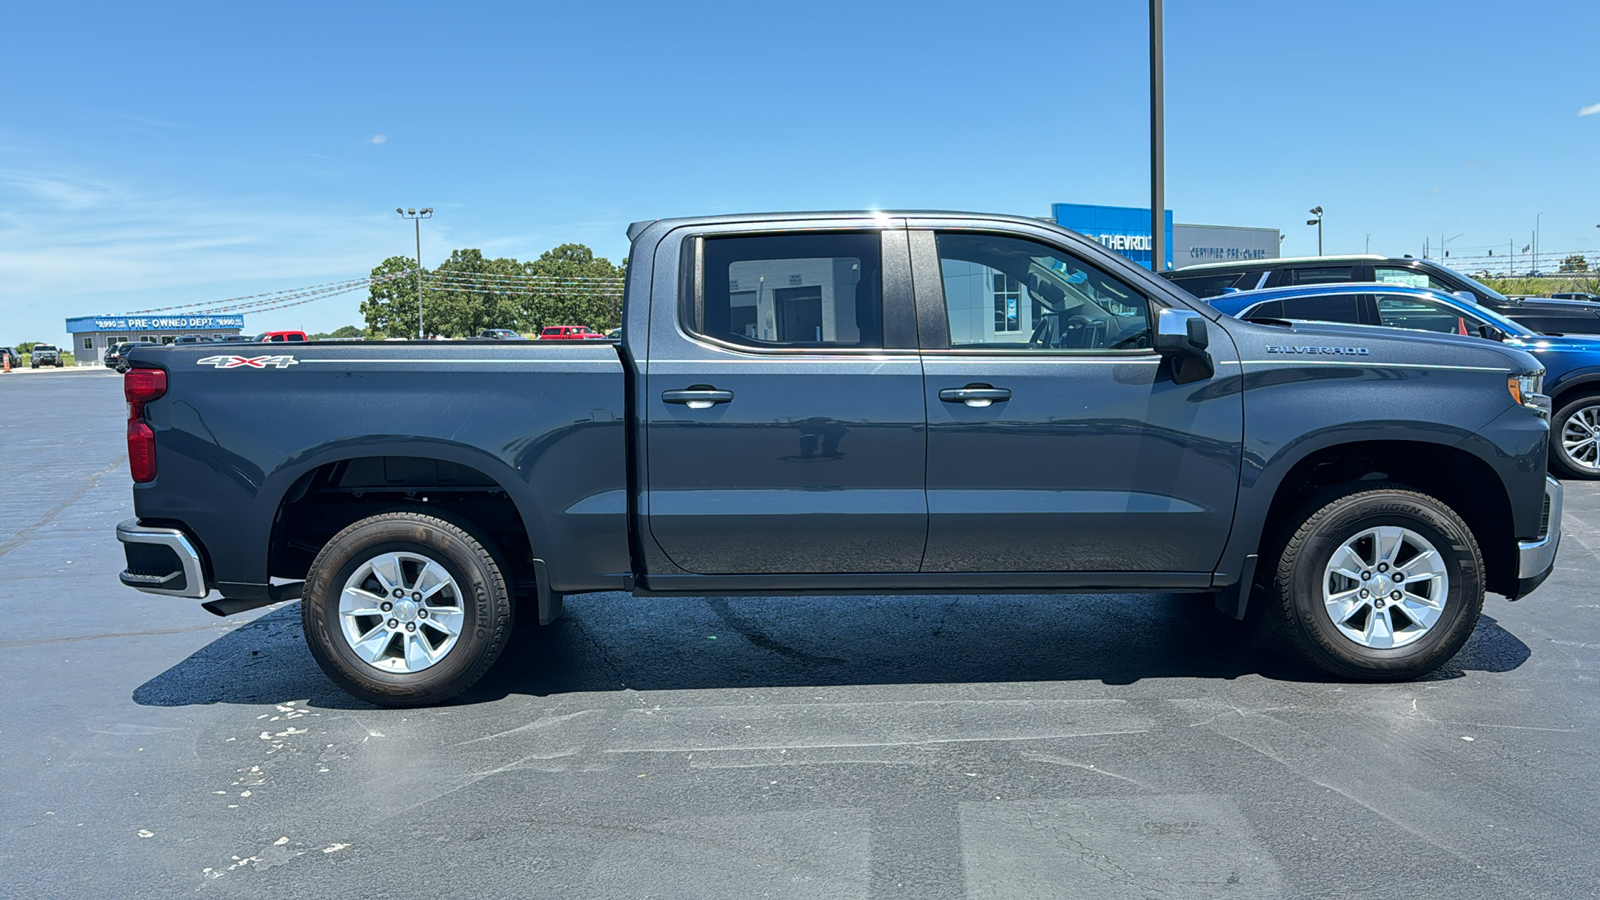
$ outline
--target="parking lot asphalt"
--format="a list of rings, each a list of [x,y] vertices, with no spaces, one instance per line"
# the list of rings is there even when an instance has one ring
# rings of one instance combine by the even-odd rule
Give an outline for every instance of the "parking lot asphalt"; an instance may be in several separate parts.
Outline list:
[[[297,603],[219,620],[191,601],[153,597],[121,586],[114,524],[132,514],[119,379],[106,373],[0,378],[0,622],[0,895],[11,897],[621,897],[962,898],[1582,897],[1600,895],[1600,717],[1593,697],[1600,668],[1600,486],[1569,482],[1559,568],[1536,594],[1514,604],[1492,595],[1472,641],[1448,667],[1420,683],[1340,684],[1298,667],[1257,628],[1223,621],[1203,598],[1147,595],[652,599],[610,594],[569,598],[566,619],[545,629],[522,627],[495,671],[456,704],[427,710],[383,711],[352,700],[327,682],[302,644]]]

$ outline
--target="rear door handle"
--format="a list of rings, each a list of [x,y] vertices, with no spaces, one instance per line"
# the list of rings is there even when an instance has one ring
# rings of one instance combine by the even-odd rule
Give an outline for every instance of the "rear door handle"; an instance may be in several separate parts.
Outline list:
[[[975,384],[962,388],[949,388],[940,390],[939,397],[941,401],[953,403],[960,402],[971,408],[985,408],[996,402],[1010,400],[1011,390],[1002,388],[995,388],[987,385]]]
[[[688,389],[663,391],[662,398],[663,402],[687,405],[691,409],[707,409],[719,403],[731,402],[734,396],[732,392],[703,386],[694,386]]]

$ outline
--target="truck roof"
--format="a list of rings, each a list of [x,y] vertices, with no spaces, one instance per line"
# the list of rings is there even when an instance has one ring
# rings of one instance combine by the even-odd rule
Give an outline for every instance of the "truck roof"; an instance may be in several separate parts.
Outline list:
[[[1044,225],[1058,230],[1067,231],[1052,220],[1028,216],[954,210],[845,210],[776,212],[729,214],[644,220],[630,224],[627,230],[628,240],[633,241],[648,228],[657,224],[664,224],[670,228],[686,225],[702,225],[729,222],[754,222],[808,220],[923,218],[949,218],[972,219],[1037,226]]]

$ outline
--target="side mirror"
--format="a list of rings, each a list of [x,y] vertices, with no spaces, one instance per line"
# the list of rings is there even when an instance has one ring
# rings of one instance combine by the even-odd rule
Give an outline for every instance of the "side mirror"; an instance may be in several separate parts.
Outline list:
[[[1480,305],[1480,300],[1475,294],[1470,291],[1464,290],[1459,290],[1452,293],[1455,298],[1474,305]]]
[[[1492,340],[1503,342],[1506,336],[1504,332],[1497,328],[1489,324],[1485,323],[1478,326],[1478,332],[1480,337]]]
[[[1171,359],[1174,383],[1186,383],[1211,377],[1214,373],[1214,364],[1208,352],[1209,340],[1208,322],[1200,314],[1190,310],[1162,309],[1157,316],[1153,347],[1157,352]]]

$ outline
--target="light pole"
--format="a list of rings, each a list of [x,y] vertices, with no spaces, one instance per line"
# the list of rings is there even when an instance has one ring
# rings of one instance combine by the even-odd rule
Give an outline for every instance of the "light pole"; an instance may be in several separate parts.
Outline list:
[[[1164,66],[1162,0],[1150,0],[1150,35],[1151,147],[1151,203],[1152,251],[1151,270],[1157,274],[1164,270],[1166,247],[1164,224]]]
[[[1315,225],[1318,230],[1318,256],[1323,255],[1323,232],[1322,228],[1323,208],[1319,206],[1315,206],[1309,211],[1315,218],[1307,220],[1307,225]]]
[[[417,266],[416,279],[417,283],[418,321],[418,339],[425,339],[423,324],[422,297],[422,265],[420,253],[420,221],[431,217],[433,213],[433,208],[415,209],[396,208],[396,212],[404,218],[414,221],[416,236]]]
[[[1447,242],[1458,239],[1465,234],[1459,234],[1455,236],[1446,238],[1442,232],[1440,247],[1442,258],[1448,258],[1448,252],[1446,248]]]

